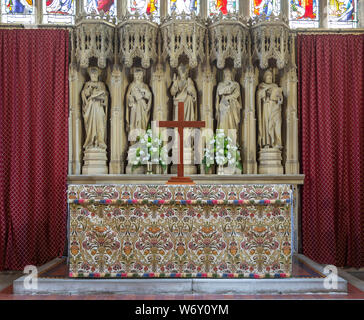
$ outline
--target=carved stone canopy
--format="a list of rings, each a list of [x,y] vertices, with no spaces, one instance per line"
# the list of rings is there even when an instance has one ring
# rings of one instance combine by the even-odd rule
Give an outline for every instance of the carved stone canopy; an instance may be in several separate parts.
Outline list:
[[[222,69],[224,68],[226,59],[231,58],[234,62],[234,68],[241,68],[246,60],[247,61],[250,55],[250,34],[248,26],[249,19],[238,15],[230,13],[226,15],[221,14],[215,15],[210,19],[209,32],[211,44],[211,53],[210,51],[211,62],[217,60],[217,68]]]
[[[268,66],[269,59],[273,58],[276,62],[277,67],[280,69],[284,68],[289,59],[289,35],[290,37],[288,22],[287,18],[282,15],[274,16],[273,14],[268,17],[264,15],[258,16],[252,20],[251,33],[252,31],[252,46],[253,50],[252,54],[254,60],[259,60],[260,67],[265,70]]]
[[[204,43],[206,32],[206,25],[205,21],[194,13],[188,14],[184,13],[178,15],[175,13],[166,17],[162,20],[161,29],[163,40],[163,57],[165,60],[168,56],[171,67],[176,68],[178,65],[178,60],[181,55],[185,54],[189,60],[189,67],[194,68],[198,65],[198,62],[202,62],[205,56]]]
[[[177,68],[180,56],[187,56],[189,68],[194,68],[205,60],[207,54],[212,63],[216,61],[217,68],[224,69],[227,59],[232,59],[236,68],[240,68],[254,60],[258,60],[260,68],[264,69],[268,67],[269,59],[275,59],[277,68],[282,69],[290,62],[290,55],[293,56],[292,41],[287,19],[283,15],[258,16],[252,20],[237,14],[215,15],[207,21],[198,16],[193,11],[191,15],[186,13],[178,14],[174,13],[163,18],[160,26],[154,16],[131,14],[125,15],[116,27],[115,20],[102,12],[98,14],[94,13],[88,14],[84,13],[77,18],[74,34],[72,39],[74,56],[78,64],[83,68],[88,68],[90,58],[96,59],[98,67],[105,68],[107,60],[114,61],[118,60],[128,67],[132,67],[134,58],[141,58],[142,68],[148,68],[161,57],[165,60],[168,58],[172,68]],[[162,42],[158,37],[162,35]]]
[[[98,67],[105,68],[107,59],[112,59],[114,54],[114,32],[115,18],[111,18],[109,15],[105,15],[102,10],[98,16],[95,12],[88,14],[84,13],[79,16],[76,21],[75,32],[75,53],[76,59],[82,68],[87,68],[89,65],[89,58],[97,58]]]
[[[142,68],[149,68],[151,60],[156,62],[157,58],[157,44],[158,24],[153,21],[153,15],[147,16],[148,15],[129,14],[124,16],[122,20],[117,26],[119,38],[119,52],[120,62],[124,63],[128,67],[132,67],[133,63],[133,59],[137,57],[141,59]]]

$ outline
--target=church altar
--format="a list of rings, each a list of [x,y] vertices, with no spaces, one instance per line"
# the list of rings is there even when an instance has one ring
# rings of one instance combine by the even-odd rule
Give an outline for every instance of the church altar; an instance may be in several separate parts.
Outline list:
[[[280,278],[290,276],[292,265],[292,240],[293,194],[290,184],[216,184],[172,185],[149,184],[69,184],[68,191],[69,215],[69,277],[105,277],[128,278],[148,277],[199,278]]]
[[[292,254],[298,249],[298,185],[303,183],[303,176],[299,174],[299,162],[295,33],[290,31],[287,19],[282,15],[247,19],[237,13],[203,18],[199,15],[182,13],[168,15],[157,21],[150,17],[128,14],[116,21],[107,16],[83,15],[77,19],[71,41],[71,61],[69,71],[70,89],[68,195],[69,213],[69,277],[76,278],[283,278],[292,275]],[[177,172],[179,182],[169,175]]]

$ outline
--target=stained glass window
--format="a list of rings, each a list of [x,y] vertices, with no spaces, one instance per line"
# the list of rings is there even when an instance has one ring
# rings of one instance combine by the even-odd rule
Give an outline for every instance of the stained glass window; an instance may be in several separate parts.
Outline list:
[[[230,13],[234,13],[238,12],[239,9],[238,4],[238,0],[209,0],[208,3],[209,7],[208,10],[210,15],[219,14],[220,12],[225,15],[225,14]]]
[[[116,0],[86,0],[85,3],[85,11],[88,13],[96,12],[97,14],[101,12],[99,11],[104,11],[104,13],[108,13],[111,16],[116,16],[117,9],[116,8]]]
[[[142,15],[144,14],[158,16],[159,18],[160,12],[160,4],[159,4],[161,0],[128,0],[129,2],[129,12],[132,13],[139,13],[137,14]]]
[[[328,21],[329,27],[338,28],[348,28],[357,26],[357,9],[358,5],[357,0],[328,0]]]
[[[199,0],[169,0],[169,12],[170,14],[175,12],[176,14],[180,14],[183,12],[190,14],[194,11],[197,15],[199,12],[199,7],[200,5]]]
[[[293,28],[314,28],[319,26],[319,0],[289,0],[289,14],[290,26]]]
[[[269,17],[272,13],[275,15],[279,15],[280,11],[280,0],[251,0],[251,16],[253,17],[258,16],[264,14]]]
[[[43,23],[55,23],[70,24],[74,23],[75,9],[75,0],[63,0],[65,1],[57,0],[43,0]]]
[[[35,19],[34,0],[1,0],[2,5],[1,16],[1,22],[6,23],[27,23],[25,24],[35,23]]]

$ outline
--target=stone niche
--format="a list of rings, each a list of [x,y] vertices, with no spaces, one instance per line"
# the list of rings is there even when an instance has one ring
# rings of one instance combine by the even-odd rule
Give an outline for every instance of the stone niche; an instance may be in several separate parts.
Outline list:
[[[290,31],[286,17],[281,16],[259,17],[253,20],[245,18],[237,14],[217,15],[207,19],[182,13],[169,15],[157,22],[151,17],[127,14],[117,21],[106,15],[84,14],[77,19],[72,35],[72,57],[70,65],[69,175],[85,175],[167,173],[174,172],[173,165],[164,166],[158,161],[150,165],[133,166],[137,150],[135,145],[139,132],[144,132],[150,127],[154,134],[156,130],[156,121],[173,119],[177,101],[185,102],[185,119],[206,121],[206,126],[202,131],[203,140],[198,145],[195,141],[185,150],[186,156],[190,153],[196,154],[199,145],[200,161],[209,142],[218,129],[223,129],[227,137],[229,129],[235,130],[234,141],[239,146],[242,169],[226,170],[221,165],[213,164],[207,170],[204,165],[191,163],[187,173],[204,174],[262,174],[279,175],[299,174],[297,99],[297,80],[294,33]],[[168,147],[169,141],[167,130],[159,130],[160,145]]]

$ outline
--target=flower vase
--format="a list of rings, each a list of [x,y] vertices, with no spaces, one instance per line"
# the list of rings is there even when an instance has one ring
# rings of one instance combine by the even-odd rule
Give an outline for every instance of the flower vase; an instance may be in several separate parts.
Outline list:
[[[147,165],[147,174],[153,174],[153,166],[152,162],[149,162],[148,160]]]
[[[224,173],[224,165],[220,164],[219,163],[217,170],[217,174],[219,175],[223,175]]]

